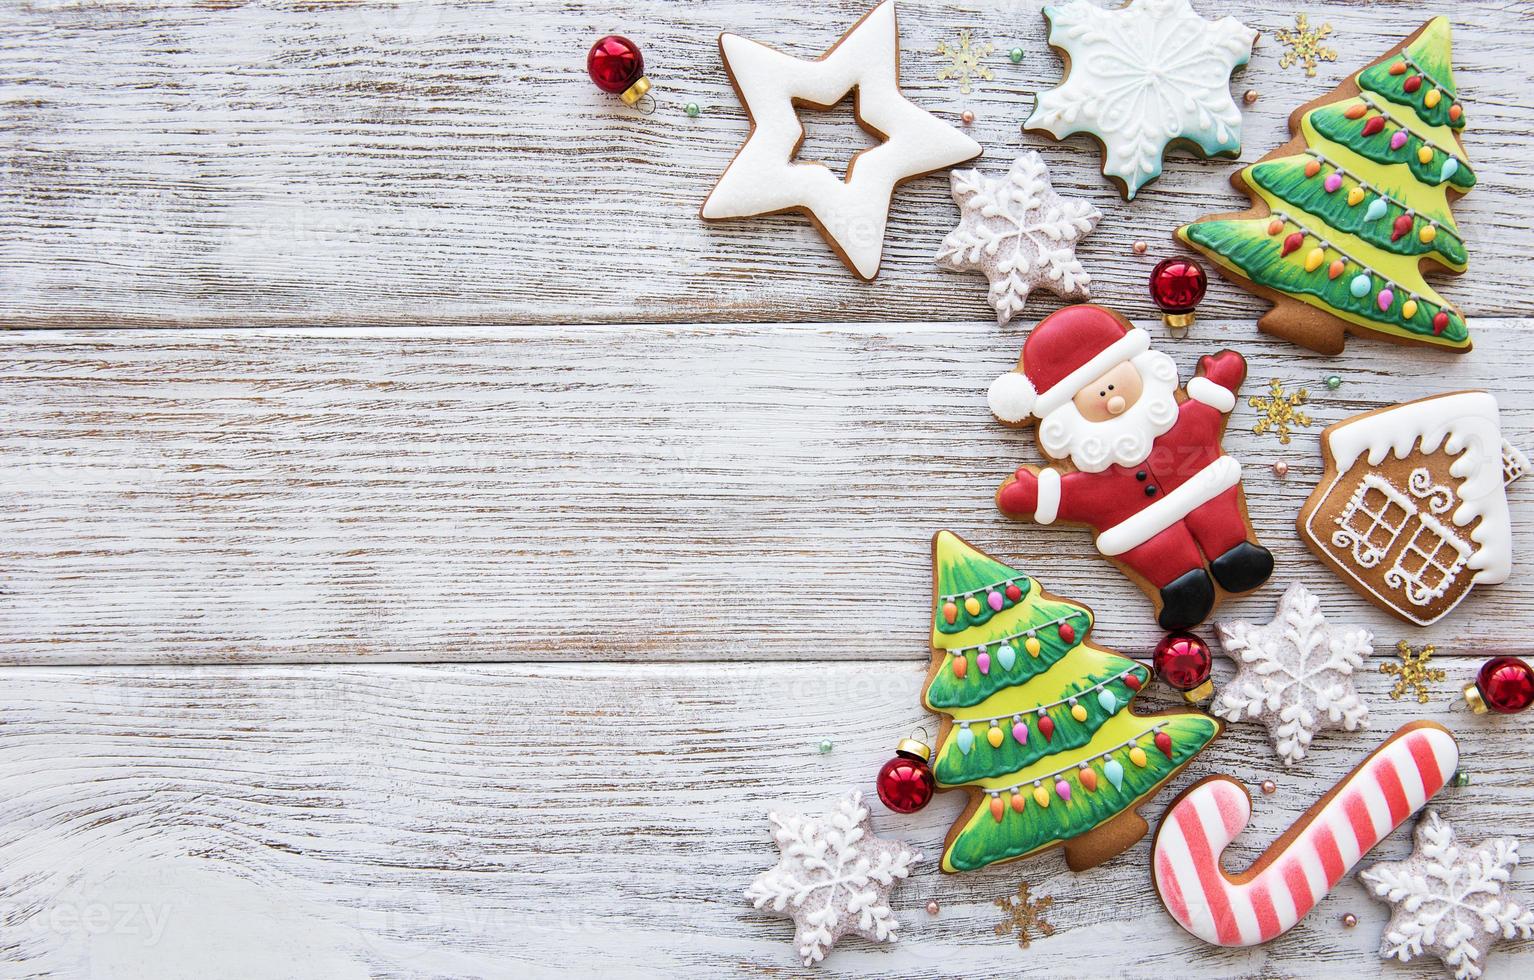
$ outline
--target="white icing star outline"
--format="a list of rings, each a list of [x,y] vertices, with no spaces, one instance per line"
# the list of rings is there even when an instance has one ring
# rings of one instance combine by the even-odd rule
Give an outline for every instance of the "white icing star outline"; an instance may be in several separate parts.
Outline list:
[[[1068,63],[1068,75],[1059,86],[1041,95],[1024,127],[1059,139],[1085,132],[1103,144],[1103,173],[1117,184],[1127,201],[1162,172],[1162,156],[1169,142],[1190,142],[1206,156],[1234,156],[1240,152],[1242,117],[1229,91],[1229,75],[1248,61],[1258,33],[1231,17],[1209,22],[1193,10],[1189,0],[1135,0],[1123,9],[1106,10],[1083,0],[1044,9],[1050,28],[1049,42]]]
[[[746,140],[701,207],[700,217],[712,221],[794,211],[803,211],[858,278],[871,281],[879,270],[890,201],[896,185],[977,157],[982,152],[979,143],[904,98],[898,87],[898,32],[894,0],[885,0],[861,19],[816,61],[804,61],[738,35],[726,33],[719,37],[719,50],[752,126]],[[805,138],[797,107],[831,108],[852,92],[855,115],[858,125],[882,142],[853,156],[842,179],[824,164],[794,159]]]

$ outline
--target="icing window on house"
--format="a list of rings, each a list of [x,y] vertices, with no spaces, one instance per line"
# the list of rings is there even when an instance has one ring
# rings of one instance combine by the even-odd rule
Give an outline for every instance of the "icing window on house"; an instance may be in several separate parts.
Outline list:
[[[1364,476],[1345,509],[1336,521],[1341,529],[1333,535],[1333,545],[1351,549],[1353,557],[1362,568],[1373,568],[1388,553],[1408,522],[1418,511],[1411,501],[1383,479],[1372,473]]]
[[[1504,487],[1509,485],[1527,473],[1529,462],[1522,452],[1504,440],[1501,449],[1503,476]]]
[[[1386,576],[1386,583],[1403,591],[1413,604],[1422,606],[1445,594],[1464,567],[1471,552],[1471,547],[1430,515],[1422,514],[1420,524]]]

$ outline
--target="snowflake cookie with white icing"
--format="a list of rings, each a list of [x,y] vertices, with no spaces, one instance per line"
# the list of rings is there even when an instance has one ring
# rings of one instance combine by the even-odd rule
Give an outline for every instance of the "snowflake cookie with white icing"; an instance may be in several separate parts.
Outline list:
[[[951,175],[951,193],[962,214],[958,226],[943,239],[936,264],[952,271],[977,271],[985,274],[990,284],[988,297],[1000,325],[1020,314],[1032,289],[1040,286],[1066,299],[1078,300],[1090,298],[1090,277],[1075,255],[1075,245],[1095,228],[1102,214],[1087,201],[1062,197],[1054,191],[1045,165],[1038,152],[1028,151],[1016,159],[1006,177],[989,178],[977,170],[954,171]]]
[[[1360,876],[1372,896],[1391,905],[1394,912],[1381,939],[1380,956],[1406,962],[1428,953],[1439,958],[1458,980],[1475,980],[1482,975],[1487,954],[1498,940],[1534,939],[1534,912],[1523,908],[1508,896],[1508,884],[1519,861],[1517,840],[1506,837],[1492,838],[1475,847],[1457,842],[1452,826],[1434,810],[1427,810],[1417,824],[1414,850],[1409,860],[1376,864]]]
[[[846,265],[861,279],[872,280],[878,272],[892,193],[898,184],[980,156],[979,143],[908,100],[900,91],[898,76],[899,44],[894,0],[885,0],[855,25],[818,60],[803,61],[738,35],[723,33],[718,41],[726,69],[752,123],[749,136],[701,207],[701,218],[712,221],[796,211],[805,212]],[[857,154],[847,165],[844,179],[822,163],[796,159],[805,136],[797,108],[829,109],[851,94],[858,124],[881,142]]]
[[[1050,26],[1049,41],[1067,63],[1067,76],[1059,86],[1041,95],[1024,128],[1062,138],[1085,132],[1101,144],[1104,155],[1103,170],[1127,200],[1162,173],[1162,155],[1169,143],[1182,140],[1195,146],[1206,156],[1234,157],[1240,153],[1242,118],[1229,90],[1229,74],[1248,61],[1258,33],[1229,16],[1212,22],[1195,13],[1188,0],[1135,0],[1122,9],[1108,10],[1082,0],[1043,9]]]
[[[1325,729],[1353,731],[1365,726],[1369,711],[1355,690],[1353,676],[1372,652],[1372,635],[1368,629],[1333,627],[1320,610],[1318,600],[1301,583],[1295,583],[1283,594],[1275,618],[1265,626],[1244,622],[1218,622],[1215,629],[1223,648],[1238,664],[1238,675],[1222,689],[1210,709],[1211,713],[1231,721],[1254,718],[1267,728],[1276,752],[1287,767],[1304,758],[1315,732]]]
[[[796,923],[795,947],[805,966],[819,962],[838,939],[851,932],[873,941],[894,941],[898,923],[889,904],[889,895],[899,880],[907,878],[922,855],[902,842],[874,837],[868,808],[862,802],[862,794],[855,792],[840,800],[832,812],[818,820],[791,813],[769,812],[773,838],[781,853],[778,865],[756,877],[745,894],[756,908],[769,908]]]

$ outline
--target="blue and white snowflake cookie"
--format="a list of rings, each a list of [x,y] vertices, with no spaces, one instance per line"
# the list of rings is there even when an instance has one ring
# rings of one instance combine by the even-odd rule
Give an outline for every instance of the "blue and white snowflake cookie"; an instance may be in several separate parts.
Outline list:
[[[1085,0],[1072,0],[1064,5],[1045,7],[1044,14],[1050,25],[1049,43],[1068,61],[1067,77],[1056,88],[1042,94],[1024,127],[1061,139],[1084,132],[1102,144],[1104,156],[1103,172],[1128,200],[1162,172],[1162,156],[1169,142],[1186,141],[1208,156],[1236,156],[1240,153],[1242,118],[1229,90],[1229,75],[1248,61],[1258,33],[1231,17],[1209,22],[1194,11],[1188,0],[1135,0],[1123,9],[1107,10]]]

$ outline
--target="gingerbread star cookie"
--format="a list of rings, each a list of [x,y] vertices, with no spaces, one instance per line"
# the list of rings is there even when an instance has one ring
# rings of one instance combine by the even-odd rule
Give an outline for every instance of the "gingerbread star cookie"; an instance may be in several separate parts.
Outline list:
[[[751,120],[751,133],[700,209],[701,218],[712,221],[795,211],[805,212],[830,245],[859,278],[872,281],[879,269],[890,200],[897,184],[975,158],[982,152],[978,143],[905,98],[898,87],[898,33],[894,1],[886,0],[864,17],[818,60],[805,62],[738,35],[726,33],[719,38],[720,51],[733,84]],[[882,142],[850,160],[844,180],[823,164],[795,159],[805,135],[796,107],[828,109],[853,92],[858,123]]]
[[[1258,33],[1230,17],[1209,22],[1193,10],[1188,0],[1135,0],[1121,9],[1105,9],[1085,0],[1074,0],[1043,10],[1050,25],[1049,42],[1066,60],[1068,75],[1059,86],[1041,95],[1024,128],[1062,138],[1085,132],[1101,144],[1104,154],[1103,171],[1128,199],[1161,174],[1163,151],[1173,141],[1189,142],[1206,156],[1236,156],[1240,153],[1242,118],[1229,92],[1229,74],[1248,61]]]

